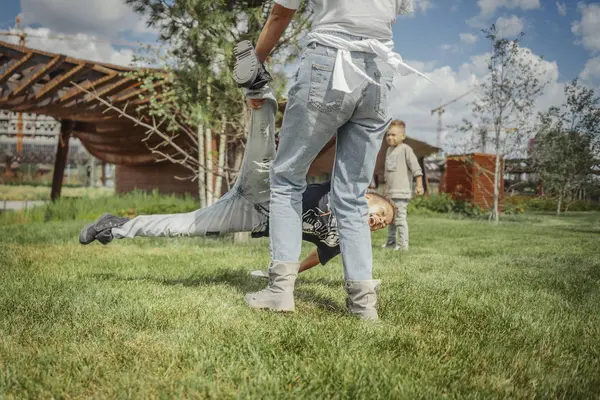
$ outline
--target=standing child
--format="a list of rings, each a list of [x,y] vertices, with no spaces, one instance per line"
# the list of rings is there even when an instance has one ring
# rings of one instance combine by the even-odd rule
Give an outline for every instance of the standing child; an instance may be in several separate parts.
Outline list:
[[[417,195],[422,195],[424,191],[422,177],[423,173],[413,149],[402,141],[406,140],[405,123],[400,120],[393,120],[386,134],[386,139],[389,146],[386,154],[385,175],[387,195],[394,201],[398,209],[396,221],[388,226],[388,238],[386,243],[382,247],[386,248],[392,247],[397,251],[408,251],[409,237],[407,218],[407,206],[409,201],[412,196],[412,182],[414,177],[416,180],[416,186],[415,191]]]

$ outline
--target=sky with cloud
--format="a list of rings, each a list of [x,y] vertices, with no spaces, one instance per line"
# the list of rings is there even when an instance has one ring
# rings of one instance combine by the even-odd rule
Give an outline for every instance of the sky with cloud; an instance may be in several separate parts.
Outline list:
[[[600,88],[600,2],[587,0],[415,0],[416,13],[398,18],[393,28],[396,49],[408,63],[425,73],[435,81],[435,85],[414,76],[399,77],[396,81],[392,107],[393,116],[407,121],[408,135],[435,143],[437,118],[431,116],[432,109],[467,92],[486,75],[486,59],[491,46],[480,31],[495,22],[500,34],[510,37],[525,32],[521,46],[532,51],[533,56],[544,57],[542,75],[550,82],[538,104],[539,111],[563,101],[563,88],[565,83],[578,76],[589,87]],[[30,34],[27,45],[33,47],[86,59],[126,65],[131,62],[134,52],[127,42],[154,42],[157,34],[121,0],[2,0],[0,11],[0,30],[13,30],[15,17],[19,15],[26,31]],[[468,96],[446,108],[443,125],[455,124],[468,114],[470,97]],[[0,36],[0,40],[15,41],[14,37]]]

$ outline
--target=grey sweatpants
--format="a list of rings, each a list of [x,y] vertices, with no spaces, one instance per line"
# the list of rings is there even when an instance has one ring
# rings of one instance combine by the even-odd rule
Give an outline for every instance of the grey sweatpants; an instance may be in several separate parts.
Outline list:
[[[398,212],[395,221],[388,226],[388,234],[387,245],[398,245],[401,249],[408,250],[409,242],[409,232],[407,220],[407,208],[409,200],[407,199],[402,199],[392,198],[398,209]]]
[[[270,196],[269,171],[270,165],[275,156],[275,141],[274,132],[277,103],[272,90],[266,86],[263,90],[249,93],[248,98],[261,98],[267,100],[261,108],[252,112],[245,152],[240,172],[233,188],[211,206],[188,213],[138,216],[129,221],[119,228],[112,228],[113,238],[132,238],[136,236],[157,237],[201,236],[215,234],[237,232],[247,232],[267,221],[268,217]]]

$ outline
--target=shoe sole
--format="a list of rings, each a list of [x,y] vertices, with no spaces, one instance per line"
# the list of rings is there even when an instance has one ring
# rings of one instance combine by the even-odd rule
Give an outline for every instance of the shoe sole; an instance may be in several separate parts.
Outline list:
[[[272,301],[265,305],[265,302],[261,302],[261,304],[256,304],[254,299],[250,297],[246,297],[245,299],[248,306],[253,309],[257,309],[274,311],[281,312],[295,312],[295,304],[292,300],[292,305],[287,305],[283,306],[281,303],[283,302],[274,302]]]
[[[95,239],[95,237],[92,237],[91,240],[87,238],[87,231],[96,224],[95,223],[95,222],[85,226],[80,232],[79,236],[79,240],[80,244],[85,245],[92,243]]]
[[[234,79],[239,86],[245,87],[252,83],[256,79],[258,72],[258,60],[252,44],[250,41],[246,40],[237,44],[235,50],[236,63],[234,69]]]
[[[295,312],[295,308],[273,308],[266,306],[261,307],[255,306],[253,306],[249,304],[249,307],[253,309],[260,310],[266,310],[275,312],[288,313],[293,313]]]
[[[246,301],[249,307],[253,309],[266,310],[280,312],[295,312],[295,305],[291,306],[282,306],[274,304],[268,305],[259,305],[253,304],[247,300]]]

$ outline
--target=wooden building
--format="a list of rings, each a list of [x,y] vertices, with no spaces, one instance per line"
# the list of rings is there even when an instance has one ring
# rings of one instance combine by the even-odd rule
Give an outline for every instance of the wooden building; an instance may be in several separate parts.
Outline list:
[[[489,209],[493,207],[494,182],[495,163],[496,159],[495,155],[478,153],[458,155],[451,155],[446,158],[446,167],[444,177],[444,185],[441,191],[450,194],[453,198],[468,201],[479,206],[484,209]],[[500,209],[502,209],[504,196],[503,162],[501,162],[500,185],[499,199]]]

